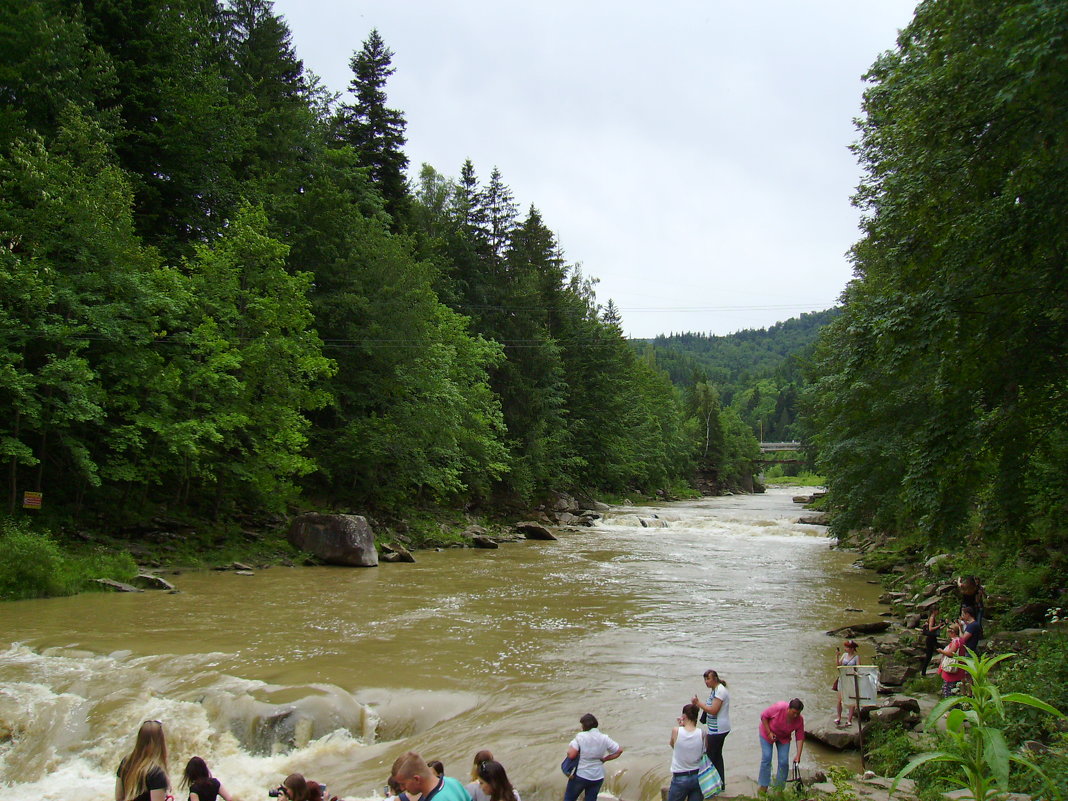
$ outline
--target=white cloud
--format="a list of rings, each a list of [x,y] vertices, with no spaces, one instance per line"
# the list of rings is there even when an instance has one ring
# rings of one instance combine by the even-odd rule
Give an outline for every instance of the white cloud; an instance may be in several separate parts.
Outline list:
[[[852,274],[844,254],[857,238],[857,215],[848,202],[861,174],[847,147],[856,137],[851,120],[860,113],[861,75],[912,17],[908,0],[774,0],[642,3],[547,0],[533,4],[486,0],[447,3],[428,0],[276,0],[275,9],[289,21],[298,55],[335,92],[348,88],[349,58],[375,26],[395,55],[388,102],[406,114],[412,168],[424,161],[454,177],[469,156],[483,178],[497,165],[524,209],[533,202],[559,236],[568,258],[599,279],[598,299],[613,298],[622,310],[625,330],[636,337],[690,329],[720,333],[767,324],[832,305]]]

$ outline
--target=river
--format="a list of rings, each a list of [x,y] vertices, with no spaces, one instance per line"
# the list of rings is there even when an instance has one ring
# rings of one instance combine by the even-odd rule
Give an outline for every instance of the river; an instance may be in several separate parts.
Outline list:
[[[750,791],[757,767],[756,718],[768,703],[797,696],[806,701],[806,716],[830,717],[835,641],[822,632],[877,613],[878,586],[852,564],[855,555],[833,550],[823,528],[794,523],[802,511],[790,498],[800,490],[785,488],[759,495],[712,498],[639,507],[613,507],[594,528],[561,534],[559,541],[506,543],[497,550],[452,549],[416,553],[416,564],[384,564],[375,569],[277,567],[247,575],[192,571],[172,578],[180,593],[89,594],[0,605],[0,776],[7,797],[70,801],[112,801],[115,768],[142,719],[163,720],[175,786],[189,756],[202,755],[226,787],[244,801],[266,798],[266,789],[294,770],[327,783],[331,792],[358,799],[379,796],[393,758],[409,749],[444,762],[447,773],[466,781],[474,751],[493,749],[526,801],[556,801],[563,788],[558,764],[583,712],[593,712],[626,753],[608,766],[606,789],[631,801],[652,801],[669,775],[668,735],[681,707],[694,694],[707,695],[700,675],[711,666],[729,683],[733,729],[725,744],[728,792]],[[827,764],[844,759],[809,745],[803,764]]]

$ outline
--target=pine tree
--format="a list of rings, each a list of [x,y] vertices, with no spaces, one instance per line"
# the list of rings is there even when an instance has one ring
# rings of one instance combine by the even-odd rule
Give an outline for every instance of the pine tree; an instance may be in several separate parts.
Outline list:
[[[339,138],[354,148],[359,155],[361,164],[369,169],[371,179],[382,195],[386,210],[392,216],[394,228],[399,228],[405,219],[408,203],[405,175],[408,160],[402,149],[406,142],[404,112],[387,107],[386,82],[395,71],[392,65],[393,51],[387,48],[376,28],[349,61],[353,76],[349,86],[356,102],[342,107],[339,124]]]

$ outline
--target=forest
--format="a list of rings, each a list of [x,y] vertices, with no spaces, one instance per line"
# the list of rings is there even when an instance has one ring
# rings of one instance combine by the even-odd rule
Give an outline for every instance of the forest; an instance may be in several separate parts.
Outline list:
[[[1065,514],[1068,506],[1068,195],[1068,7],[1064,3],[1000,2],[921,2],[913,22],[900,34],[898,48],[881,56],[869,70],[855,152],[866,174],[853,201],[863,213],[862,236],[850,253],[856,275],[844,294],[843,311],[821,335],[803,405],[811,440],[828,481],[835,529],[842,532],[869,527],[895,535],[917,534],[934,548],[966,543],[1013,554],[1033,564],[1054,562],[1047,591],[1052,601],[1062,585]]]
[[[751,431],[762,441],[798,441],[805,436],[799,400],[808,380],[804,367],[812,357],[820,331],[839,314],[836,309],[807,313],[762,329],[747,329],[727,335],[715,335],[692,332],[662,335],[650,340],[635,340],[639,353],[652,354],[658,366],[666,371],[675,385],[690,393],[696,384],[705,383],[715,387],[722,405],[732,408]]]
[[[374,29],[353,49],[349,92],[334,96],[305,69],[269,0],[13,0],[0,7],[0,187],[0,238],[0,444],[7,515],[21,515],[26,492],[40,493],[38,519],[58,527],[166,514],[221,519],[247,511],[276,512],[289,508],[352,509],[390,516],[429,506],[532,505],[549,490],[616,493],[686,487],[699,466],[730,487],[748,474],[757,438],[717,401],[708,382],[678,390],[652,354],[636,351],[622,335],[618,310],[596,299],[593,280],[571,263],[535,205],[521,210],[499,169],[482,178],[469,158],[452,178],[427,164],[415,169],[405,156],[405,114],[388,103],[393,53]]]

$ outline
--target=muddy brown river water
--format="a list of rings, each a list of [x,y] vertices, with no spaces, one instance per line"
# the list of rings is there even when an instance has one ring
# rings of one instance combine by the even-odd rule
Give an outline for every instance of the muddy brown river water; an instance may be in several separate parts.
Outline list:
[[[794,523],[803,512],[790,498],[801,489],[774,489],[763,495],[722,497],[641,507],[615,507],[592,529],[563,533],[558,542],[507,543],[498,550],[457,549],[418,553],[416,564],[384,564],[377,569],[273,568],[248,576],[203,571],[173,577],[178,594],[95,595],[0,604],[0,780],[3,797],[71,801],[112,801],[114,770],[142,719],[163,720],[175,786],[187,758],[199,753],[240,800],[267,799],[266,789],[294,770],[327,783],[331,792],[362,799],[378,797],[396,755],[410,749],[444,762],[447,773],[465,781],[474,751],[490,747],[527,801],[559,799],[565,781],[557,766],[582,714],[591,711],[626,753],[608,766],[607,790],[632,801],[655,800],[669,775],[668,735],[681,707],[695,692],[705,698],[702,671],[714,667],[730,686],[733,729],[725,748],[729,793],[749,790],[759,759],[755,721],[766,704],[798,695],[806,702],[806,717],[831,715],[834,645],[824,631],[880,612],[871,575],[852,566],[856,555],[833,550],[823,528]],[[808,746],[802,763],[825,765],[850,759]]]

